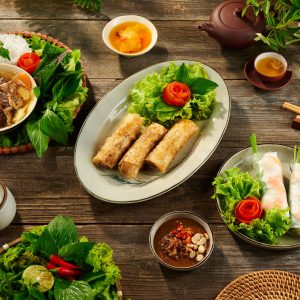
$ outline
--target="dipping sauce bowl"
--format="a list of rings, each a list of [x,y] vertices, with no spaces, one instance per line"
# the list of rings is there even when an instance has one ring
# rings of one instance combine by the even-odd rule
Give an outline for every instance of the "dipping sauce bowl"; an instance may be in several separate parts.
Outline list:
[[[214,245],[213,234],[208,224],[199,216],[192,212],[182,211],[175,211],[167,214],[158,219],[151,228],[149,239],[150,248],[157,261],[166,267],[174,270],[185,271],[196,269],[201,266],[204,262],[208,260],[213,250]]]

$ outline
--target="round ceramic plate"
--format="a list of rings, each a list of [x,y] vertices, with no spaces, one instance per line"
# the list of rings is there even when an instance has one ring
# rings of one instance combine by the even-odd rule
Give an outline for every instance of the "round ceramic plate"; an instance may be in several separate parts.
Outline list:
[[[261,153],[272,152],[277,152],[282,164],[283,173],[285,186],[288,194],[289,186],[289,179],[291,174],[291,170],[290,165],[293,160],[293,148],[281,145],[271,144],[266,144],[264,145],[259,145],[257,150]],[[290,249],[300,247],[300,237],[289,235],[291,234],[287,233],[278,239],[277,243],[273,244],[269,244],[257,241],[248,237],[241,233],[237,232],[232,232],[237,236],[247,242],[258,247],[268,249],[279,250]],[[252,150],[250,147],[240,151],[228,159],[223,165],[219,171],[217,176],[222,175],[224,171],[233,167],[237,167],[244,171],[248,171],[251,175],[253,173]],[[219,199],[217,199],[217,207],[220,214],[222,217],[221,211],[221,207]]]
[[[213,113],[209,120],[196,122],[200,129],[199,135],[192,138],[176,156],[168,170],[164,175],[151,170],[145,170],[141,172],[136,180],[128,180],[122,177],[117,170],[99,169],[93,165],[92,159],[107,137],[111,135],[115,128],[127,113],[127,104],[126,100],[130,90],[137,81],[154,72],[160,72],[162,68],[168,66],[171,62],[165,62],[150,67],[135,74],[125,80],[106,95],[96,105],[87,118],[82,127],[76,143],[74,164],[77,175],[81,183],[87,191],[95,197],[108,202],[119,203],[132,203],[144,201],[160,195],[174,188],[190,177],[193,174],[203,165],[216,149],[226,129],[229,120],[230,112],[230,100],[227,88],[224,81],[218,73],[208,66],[203,65],[210,78],[218,84],[216,91],[216,104]],[[191,61],[174,61],[178,66],[183,63],[192,64],[198,63]]]

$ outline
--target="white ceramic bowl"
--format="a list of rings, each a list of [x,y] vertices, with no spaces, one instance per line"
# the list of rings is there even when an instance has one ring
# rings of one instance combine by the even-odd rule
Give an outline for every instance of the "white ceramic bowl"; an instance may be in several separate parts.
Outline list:
[[[147,19],[143,17],[135,15],[127,15],[123,16],[120,16],[113,19],[109,22],[106,25],[103,30],[102,35],[103,40],[107,47],[109,48],[116,53],[123,56],[129,57],[133,57],[141,55],[146,53],[152,49],[156,43],[157,42],[158,34],[156,29],[152,22],[151,22]],[[112,29],[116,26],[126,22],[137,22],[145,25],[150,30],[152,35],[152,39],[148,47],[143,50],[139,52],[133,53],[124,53],[119,51],[112,46],[109,40],[109,35]]]
[[[0,128],[0,133],[2,133],[8,131],[17,126],[21,123],[31,114],[35,107],[37,102],[37,97],[36,97],[33,92],[33,96],[31,100],[27,109],[26,115],[21,119],[17,122],[9,126],[3,127],[4,128]],[[33,89],[37,86],[35,81],[34,80],[31,75],[24,70],[14,65],[4,63],[0,63],[0,71],[7,71],[15,74],[23,73],[27,74],[31,81],[32,85],[32,89]]]
[[[182,271],[186,271],[193,270],[199,267],[207,261],[211,255],[214,247],[214,241],[213,234],[207,222],[199,216],[192,212],[186,211],[175,211],[166,214],[161,217],[155,222],[150,231],[149,238],[149,245],[152,252],[154,256],[157,260],[159,262],[166,267],[175,270]],[[181,219],[179,218],[183,218],[190,219],[195,221],[203,227],[208,235],[210,243],[205,255],[204,259],[192,266],[188,267],[176,267],[167,263],[160,258],[156,251],[154,246],[154,242],[155,236],[159,228],[166,222],[170,220],[177,219]]]

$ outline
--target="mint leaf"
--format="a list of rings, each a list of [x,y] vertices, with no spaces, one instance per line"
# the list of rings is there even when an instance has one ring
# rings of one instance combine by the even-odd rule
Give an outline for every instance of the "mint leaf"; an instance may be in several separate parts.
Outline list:
[[[68,281],[61,279],[58,278],[55,282],[54,291],[54,295],[56,300],[75,300],[79,299],[84,300],[93,300],[94,296],[93,291],[91,287],[87,282],[83,281]]]
[[[10,60],[9,51],[9,50],[3,47],[3,44],[0,40],[0,56],[2,56],[2,57],[7,59]]]
[[[36,151],[39,158],[41,158],[46,151],[48,147],[49,141],[49,137],[42,131],[40,121],[35,120],[31,120],[26,123],[26,128],[28,136]]]
[[[40,120],[40,127],[43,132],[51,138],[56,141],[65,145],[68,143],[68,131],[64,123],[55,113],[48,109],[46,111]]]
[[[77,228],[73,221],[70,217],[57,216],[50,222],[47,228],[49,232],[51,237],[53,238],[56,243],[58,248],[60,248],[65,245],[70,243],[74,243],[78,241],[78,233]]]
[[[50,234],[48,229],[46,228],[43,232],[42,234],[37,241],[37,250],[45,259],[49,259],[50,255],[59,253],[58,252],[58,249],[56,241],[52,238]]]
[[[28,287],[28,291],[31,297],[30,299],[42,300],[46,300],[46,298],[43,293],[40,292],[37,288],[33,287]]]
[[[85,259],[90,250],[93,248],[94,244],[93,242],[81,242],[77,243],[72,243],[64,245],[59,251],[58,253],[59,257],[60,257],[67,261],[73,261],[77,263],[83,263]]]
[[[181,82],[187,84],[189,84],[189,71],[187,66],[184,62],[179,68],[176,74],[176,81]]]
[[[218,87],[218,84],[208,79],[207,79],[199,77],[192,79],[189,81],[189,85],[193,94],[197,94],[204,95],[211,91],[212,91]]]

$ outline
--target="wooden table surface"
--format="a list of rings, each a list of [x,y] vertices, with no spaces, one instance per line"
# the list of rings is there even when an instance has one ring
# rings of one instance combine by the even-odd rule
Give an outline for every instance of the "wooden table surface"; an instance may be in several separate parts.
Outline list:
[[[279,108],[285,99],[300,106],[300,55],[299,46],[289,47],[284,53],[293,67],[294,73],[291,83],[283,89],[272,93],[257,90],[246,81],[243,72],[243,65],[248,58],[266,49],[261,44],[242,50],[222,49],[217,42],[198,29],[198,25],[207,20],[212,9],[222,1],[210,0],[103,0],[103,8],[101,13],[88,12],[80,9],[67,0],[36,1],[28,0],[8,0],[0,2],[0,26],[2,33],[25,30],[46,33],[61,40],[73,48],[81,48],[83,61],[91,87],[89,99],[92,107],[93,101],[100,101],[104,94],[130,75],[146,67],[166,60],[187,59],[205,62],[220,73],[228,86],[232,103],[230,123],[221,143],[210,159],[195,175],[175,189],[157,198],[135,205],[119,205],[109,204],[93,198],[80,185],[74,170],[74,141],[88,110],[82,111],[76,122],[76,132],[68,148],[53,144],[42,159],[38,159],[34,152],[5,156],[0,156],[0,180],[10,188],[17,200],[17,214],[12,224],[0,233],[0,244],[15,238],[28,226],[47,223],[58,214],[70,215],[78,225],[81,233],[87,235],[92,239],[109,243],[113,247],[115,259],[122,271],[122,286],[126,296],[137,300],[172,299],[195,299],[212,300],[231,281],[238,276],[252,271],[266,269],[278,269],[291,271],[300,274],[299,256],[300,250],[282,251],[268,251],[255,248],[236,238],[229,232],[219,216],[214,201],[210,199],[213,192],[211,183],[222,163],[230,156],[248,145],[251,131],[257,134],[259,143],[274,143],[292,146],[300,141],[300,133],[290,128],[294,114]],[[201,215],[209,222],[215,235],[215,247],[212,257],[200,268],[193,272],[183,273],[171,271],[161,267],[153,257],[148,246],[148,233],[153,222],[162,215],[172,210],[189,210]],[[122,14],[138,14],[150,19],[157,27],[159,36],[157,44],[150,53],[134,59],[127,59],[113,54],[103,43],[101,37],[102,29],[109,19]]]

